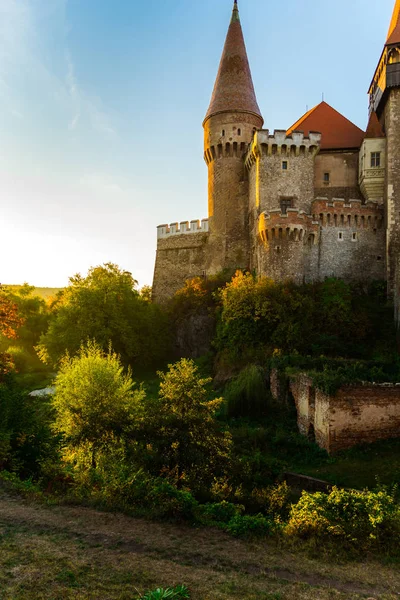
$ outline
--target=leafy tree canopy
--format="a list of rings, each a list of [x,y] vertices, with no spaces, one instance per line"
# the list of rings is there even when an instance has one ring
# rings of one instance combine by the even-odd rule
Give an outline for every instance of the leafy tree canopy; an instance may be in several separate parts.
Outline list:
[[[136,290],[137,282],[129,272],[123,271],[115,264],[109,263],[90,269],[87,276],[76,275],[70,278],[69,286],[61,293],[52,308],[53,313],[47,333],[41,337],[38,349],[43,361],[56,365],[67,350],[72,355],[77,353],[82,343],[93,339],[105,351],[110,344],[120,357],[124,364],[131,364],[136,367],[149,367],[163,359],[168,341],[166,320],[160,308],[149,301],[148,295],[142,295]]]
[[[55,383],[56,391],[54,398],[54,406],[56,410],[55,430],[63,434],[68,444],[74,447],[89,444],[94,456],[97,449],[120,437],[124,429],[135,415],[135,408],[143,396],[143,392],[135,389],[129,372],[125,373],[118,356],[110,350],[106,354],[94,342],[89,342],[86,346],[82,346],[76,356],[72,358],[67,355],[62,361]]]

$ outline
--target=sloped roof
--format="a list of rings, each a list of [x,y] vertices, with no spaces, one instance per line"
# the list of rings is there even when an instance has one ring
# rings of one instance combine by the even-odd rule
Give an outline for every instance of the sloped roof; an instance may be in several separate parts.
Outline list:
[[[374,138],[381,138],[386,137],[384,133],[375,111],[374,110],[371,114],[367,128],[365,138],[369,139]]]
[[[262,118],[256,97],[249,64],[236,0],[235,0],[233,10],[232,17],[228,31],[210,104],[205,119],[206,120],[213,115],[223,112],[247,112],[257,114]]]
[[[400,0],[396,0],[392,18],[389,29],[387,38],[386,45],[396,44],[400,43]]]
[[[323,101],[302,116],[287,132],[288,135],[297,130],[302,131],[307,137],[310,132],[319,132],[322,134],[321,149],[338,149],[359,148],[366,134],[359,128],[327,103]]]

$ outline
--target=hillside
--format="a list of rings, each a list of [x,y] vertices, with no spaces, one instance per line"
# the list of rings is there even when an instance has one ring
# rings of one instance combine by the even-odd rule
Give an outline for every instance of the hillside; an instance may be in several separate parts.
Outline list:
[[[37,295],[47,300],[48,298],[56,296],[57,293],[63,289],[64,288],[46,287],[35,287],[35,292],[34,290],[35,295]],[[8,288],[16,290],[22,287],[22,285],[13,285],[3,284]]]
[[[133,600],[146,590],[183,583],[191,589],[191,600],[326,600],[330,599],[357,600],[368,597],[372,600],[391,600],[397,598],[400,587],[400,573],[397,567],[369,561],[336,564],[320,551],[318,560],[278,547],[271,541],[245,541],[234,539],[218,531],[151,522],[114,513],[104,513],[88,508],[65,506],[46,506],[17,496],[0,487],[0,597],[16,600],[84,599]]]

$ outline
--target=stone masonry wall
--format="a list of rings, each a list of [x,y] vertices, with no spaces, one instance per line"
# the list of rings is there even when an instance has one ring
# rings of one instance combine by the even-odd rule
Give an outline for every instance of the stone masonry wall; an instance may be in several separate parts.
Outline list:
[[[385,195],[387,208],[387,250],[388,254],[387,263],[387,270],[388,286],[389,292],[394,295],[397,322],[400,322],[400,276],[399,272],[400,240],[400,135],[400,89],[392,89],[385,107],[384,120],[387,143],[387,150],[386,154],[387,160]]]
[[[359,159],[359,154],[358,150],[354,152],[331,152],[323,151],[318,154],[315,159],[314,186],[314,193],[315,197],[321,196],[330,199],[336,198],[353,199],[361,199],[363,198],[358,185]],[[329,173],[329,183],[324,181],[324,174]]]
[[[290,386],[296,405],[299,431],[305,435],[314,436],[317,444],[331,453],[350,448],[358,444],[369,443],[384,439],[400,437],[400,385],[388,384],[367,384],[342,387],[335,396],[330,396],[318,388],[314,388],[312,380],[305,374],[300,374],[291,380]]]
[[[234,112],[214,115],[204,123],[204,155],[208,170],[208,198],[210,233],[210,237],[207,267],[207,272],[214,274],[224,269],[245,268],[249,266],[248,192],[248,179],[244,164],[244,155],[252,138],[254,129],[262,125],[262,118],[254,114]]]
[[[186,280],[198,276],[202,276],[206,265],[206,255],[209,237],[209,233],[201,232],[188,234],[174,235],[158,239],[153,285],[153,300],[160,303],[172,297],[175,292],[183,286]]]

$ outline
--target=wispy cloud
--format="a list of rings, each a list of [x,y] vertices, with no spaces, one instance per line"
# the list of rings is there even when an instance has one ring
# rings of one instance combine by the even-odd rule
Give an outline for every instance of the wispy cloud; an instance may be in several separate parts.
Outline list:
[[[52,106],[52,110],[57,113],[57,106],[61,126],[63,120],[67,129],[73,132],[84,126],[104,136],[116,136],[116,129],[113,120],[100,97],[87,94],[83,83],[78,81],[76,65],[80,66],[71,50],[65,37],[64,64],[59,64],[55,61],[50,61],[46,48],[47,31],[45,27],[49,22],[56,23],[61,35],[66,35],[68,28],[66,17],[67,0],[0,0],[0,109],[6,110],[15,117],[21,118],[25,114],[24,105],[29,94],[25,89],[29,82],[35,89],[36,99],[40,102],[39,96],[52,99],[56,106]]]
[[[66,81],[68,90],[71,100],[73,107],[73,115],[71,120],[69,123],[69,129],[73,130],[77,127],[79,120],[81,116],[81,101],[75,74],[75,70],[73,62],[69,51],[67,49],[66,54],[67,72]]]

